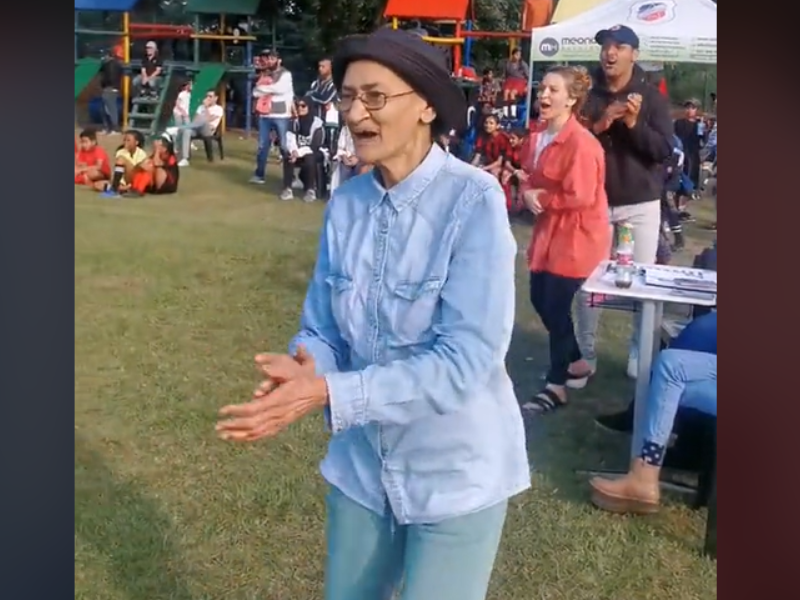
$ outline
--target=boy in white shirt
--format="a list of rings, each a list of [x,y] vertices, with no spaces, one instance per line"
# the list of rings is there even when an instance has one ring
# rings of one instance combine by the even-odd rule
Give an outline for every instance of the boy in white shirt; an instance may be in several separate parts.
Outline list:
[[[192,81],[187,81],[183,86],[177,97],[173,111],[174,126],[179,127],[191,124],[191,118],[189,113],[190,107],[192,87]]]
[[[178,136],[180,140],[181,158],[179,164],[180,168],[189,166],[189,158],[191,147],[191,141],[193,136],[202,137],[209,137],[213,136],[219,126],[224,115],[224,109],[218,103],[218,96],[216,92],[211,89],[206,95],[202,103],[198,108],[194,118],[190,124],[179,127]]]

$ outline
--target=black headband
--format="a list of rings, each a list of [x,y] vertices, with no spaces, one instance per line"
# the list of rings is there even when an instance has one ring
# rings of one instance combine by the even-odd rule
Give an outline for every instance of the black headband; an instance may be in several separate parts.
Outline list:
[[[393,71],[432,106],[437,116],[431,128],[436,135],[455,129],[461,129],[466,122],[467,103],[464,93],[451,78],[443,52],[422,40],[419,36],[405,31],[382,28],[369,35],[354,36],[344,39],[332,62],[332,75],[335,86],[340,91],[347,68],[352,61],[369,60],[380,64]]]

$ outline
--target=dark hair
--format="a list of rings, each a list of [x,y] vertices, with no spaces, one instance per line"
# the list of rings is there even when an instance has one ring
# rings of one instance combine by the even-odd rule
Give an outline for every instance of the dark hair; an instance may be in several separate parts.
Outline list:
[[[174,157],[176,156],[174,145],[172,138],[168,136],[163,135],[155,139],[162,143],[166,149],[169,156]]]
[[[95,142],[97,141],[97,133],[95,129],[91,128],[86,128],[79,133],[79,138],[85,138]]]
[[[133,137],[137,142],[138,147],[144,147],[145,143],[145,139],[142,133],[139,131],[131,129],[127,129],[123,134],[125,136],[129,135]]]
[[[524,138],[527,134],[526,130],[523,128],[512,128],[509,132],[510,135],[515,136],[520,138]]]
[[[493,69],[490,67],[485,67],[482,71],[482,75],[485,76],[486,76],[493,73]]]

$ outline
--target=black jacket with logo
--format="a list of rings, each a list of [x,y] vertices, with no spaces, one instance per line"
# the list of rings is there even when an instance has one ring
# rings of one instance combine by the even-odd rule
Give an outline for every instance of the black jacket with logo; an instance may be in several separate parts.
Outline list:
[[[637,93],[642,95],[642,104],[636,125],[631,130],[620,120],[615,121],[608,129],[597,136],[605,151],[606,165],[606,189],[609,205],[613,207],[643,203],[659,199],[664,185],[665,164],[673,152],[673,126],[668,103],[656,87],[646,82],[644,70],[635,65],[632,79],[626,88],[618,92],[611,92],[606,85],[604,74],[600,68],[594,75],[594,83],[583,111],[590,125],[600,120],[606,108],[616,100],[626,101],[628,94]]]

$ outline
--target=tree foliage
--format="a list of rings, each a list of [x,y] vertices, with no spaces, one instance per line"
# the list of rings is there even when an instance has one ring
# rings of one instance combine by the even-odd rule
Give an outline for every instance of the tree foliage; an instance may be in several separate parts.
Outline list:
[[[291,69],[298,71],[309,71],[304,75],[311,77],[315,63],[319,58],[332,53],[339,39],[347,35],[372,31],[384,22],[383,14],[387,0],[262,0],[253,21],[264,47],[274,45],[284,50],[284,55],[291,58]],[[477,29],[488,31],[516,31],[520,29],[523,0],[473,0],[468,17],[474,20]],[[669,65],[666,72],[671,95],[677,100],[692,96],[702,97],[716,89],[716,68],[696,65]],[[185,13],[186,0],[139,0],[133,16],[134,20],[177,23],[190,22],[192,17]],[[507,55],[508,47],[504,40],[475,40],[471,60],[477,66],[494,65]],[[103,20],[115,20],[118,16],[105,14]],[[204,16],[204,22],[214,23],[214,17]],[[99,19],[101,13],[94,13]]]

